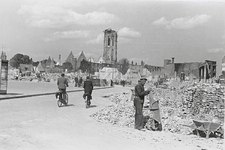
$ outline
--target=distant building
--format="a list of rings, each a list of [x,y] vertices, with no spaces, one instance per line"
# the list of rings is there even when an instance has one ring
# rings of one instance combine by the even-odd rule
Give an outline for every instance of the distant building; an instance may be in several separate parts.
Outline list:
[[[56,66],[62,66],[61,54],[60,56],[59,54],[59,59],[57,63],[56,62]]]
[[[1,58],[1,60],[7,60],[7,58],[6,53],[2,51]]]
[[[109,28],[104,31],[104,44],[103,59],[106,63],[111,64],[116,64],[117,62],[117,32]]]
[[[79,56],[77,60],[77,64],[76,68],[78,69],[80,67],[81,63],[82,59],[83,60],[87,61],[86,57],[83,51],[82,51]]]
[[[104,57],[100,56],[97,62],[98,63],[103,64],[101,63],[106,63],[103,58]]]
[[[70,62],[72,64],[73,68],[73,70],[76,70],[77,68],[77,60],[74,56],[72,52],[72,50],[69,55],[65,61],[66,62]]]
[[[174,63],[174,58],[172,58],[172,60],[165,59],[164,62],[164,67],[161,67],[147,66],[148,70],[152,73],[153,76],[168,77],[179,77],[181,76],[181,72],[184,72],[185,76],[189,78],[190,79],[198,79],[200,80],[205,79],[203,80],[211,78],[216,77],[216,61],[206,60],[204,61],[206,62],[192,62],[178,63]]]
[[[33,71],[34,71],[33,66],[32,64],[20,64],[19,69],[22,76],[24,75],[29,76],[30,76]]]
[[[216,76],[216,61],[206,60],[203,62],[194,62],[176,63],[174,62],[174,58],[172,56],[172,59],[165,59],[164,61],[164,65],[162,66],[154,66],[146,64],[145,64],[142,60],[140,65],[137,64],[132,61],[129,65],[129,69],[139,73],[141,77],[142,76],[150,75],[154,78],[155,77],[179,77],[184,73],[186,77],[189,77],[189,79],[199,79],[199,80],[212,78]],[[83,60],[91,62],[91,70],[97,72],[104,67],[107,67],[116,68],[120,71],[122,69],[124,64],[119,63],[117,60],[117,32],[109,28],[105,30],[104,30],[103,53],[103,55],[99,57],[99,59],[95,62],[93,58],[91,57],[87,59],[83,51],[81,52],[77,58],[75,58],[72,52],[69,55],[66,60],[66,62],[70,62],[73,66],[74,71],[75,71],[80,67],[81,63]],[[225,70],[225,65],[224,60],[223,58],[222,71],[224,72]]]
[[[222,60],[222,74],[225,75],[225,55]]]
[[[38,66],[36,68],[35,72],[37,73],[41,73],[45,72],[45,69],[43,67],[41,62],[39,62]]]
[[[90,62],[94,63],[94,61],[93,57],[90,57],[88,60],[88,62]]]

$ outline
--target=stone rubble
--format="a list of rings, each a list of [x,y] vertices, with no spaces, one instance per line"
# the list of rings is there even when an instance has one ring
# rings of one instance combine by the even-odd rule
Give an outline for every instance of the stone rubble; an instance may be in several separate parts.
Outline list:
[[[224,109],[225,91],[225,87],[219,84],[213,83],[192,83],[184,82],[186,83],[172,84],[177,86],[176,87],[168,86],[168,89],[160,88],[152,88],[153,92],[152,92],[154,100],[159,100],[160,108],[160,112],[163,129],[163,131],[169,131],[173,133],[188,134],[192,134],[192,129],[187,126],[193,124],[192,120],[196,120],[209,121],[221,124],[222,129],[223,128],[224,122]],[[110,123],[115,125],[131,127],[132,129],[134,126],[134,117],[135,109],[134,111],[133,101],[128,98],[128,94],[122,93],[118,93],[109,95],[109,100],[115,103],[91,115],[95,120],[105,123]],[[148,97],[145,98],[144,111],[143,109],[144,116],[151,116],[151,113],[147,106],[148,106],[149,102]]]

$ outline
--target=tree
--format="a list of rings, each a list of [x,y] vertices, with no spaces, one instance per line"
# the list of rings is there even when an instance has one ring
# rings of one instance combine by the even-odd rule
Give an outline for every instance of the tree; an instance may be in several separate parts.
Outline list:
[[[17,68],[21,65],[19,64],[32,64],[33,63],[32,58],[30,60],[29,56],[18,53],[19,54],[17,54],[11,58],[9,63],[11,64],[9,65],[15,68]]]
[[[73,70],[73,65],[69,62],[64,62],[63,65],[63,69],[66,70],[66,68],[69,72]]]
[[[83,59],[81,62],[79,69],[84,73],[85,72],[89,72],[90,74],[91,64],[91,63]]]

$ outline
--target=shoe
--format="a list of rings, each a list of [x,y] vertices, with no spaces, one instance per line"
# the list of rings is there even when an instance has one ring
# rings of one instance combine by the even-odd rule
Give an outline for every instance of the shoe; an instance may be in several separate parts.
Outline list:
[[[146,131],[146,129],[144,128],[140,128],[142,129],[137,129],[141,131]]]

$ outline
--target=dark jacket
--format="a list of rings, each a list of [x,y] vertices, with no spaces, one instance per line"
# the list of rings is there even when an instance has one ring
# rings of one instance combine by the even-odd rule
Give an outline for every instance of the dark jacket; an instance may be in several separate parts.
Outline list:
[[[93,88],[93,84],[92,81],[88,80],[86,81],[84,81],[84,85],[83,86],[85,93],[88,92],[92,92]]]
[[[75,77],[75,82],[78,83],[78,77]]]
[[[68,82],[66,78],[64,77],[59,77],[57,81],[58,88],[61,89],[66,89],[67,86],[68,88]]]
[[[144,96],[149,94],[149,91],[145,91],[143,86],[141,84],[137,84],[135,87],[135,96],[137,96],[142,100],[144,100]]]

